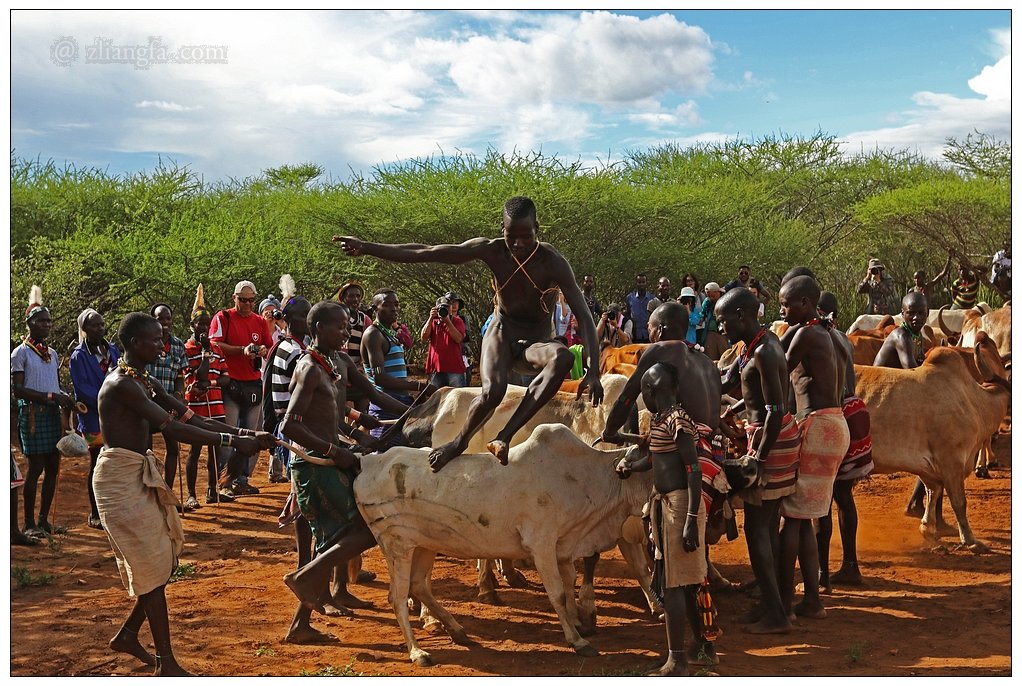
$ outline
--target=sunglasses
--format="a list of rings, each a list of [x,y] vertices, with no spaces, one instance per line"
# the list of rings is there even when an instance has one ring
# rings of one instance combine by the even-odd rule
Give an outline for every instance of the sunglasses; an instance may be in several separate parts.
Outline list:
[[[251,297],[247,298],[239,296],[235,296],[239,302],[246,303],[254,303],[256,299],[255,297]]]

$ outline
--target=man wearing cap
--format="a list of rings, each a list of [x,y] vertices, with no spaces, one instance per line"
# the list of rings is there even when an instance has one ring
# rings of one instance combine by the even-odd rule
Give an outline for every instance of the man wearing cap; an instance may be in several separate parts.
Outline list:
[[[857,288],[857,293],[864,293],[868,296],[865,314],[887,314],[894,315],[899,313],[899,299],[895,289],[894,279],[885,272],[885,265],[878,258],[870,258],[866,275]]]
[[[439,387],[447,386],[458,388],[466,386],[465,369],[461,344],[465,337],[466,329],[464,322],[458,315],[462,302],[456,293],[448,292],[439,298],[430,312],[430,317],[424,324],[420,333],[420,338],[429,344],[425,366],[425,370],[434,386]]]
[[[262,402],[262,362],[273,342],[269,324],[265,319],[254,312],[257,291],[253,282],[245,280],[237,283],[234,290],[235,307],[219,311],[212,319],[208,338],[220,346],[226,361],[230,382],[224,390],[224,408],[228,424],[237,428],[260,429]],[[245,495],[259,493],[258,489],[247,482],[254,472],[259,453],[243,454],[231,448],[226,448],[229,475],[232,481],[225,490],[231,495]]]
[[[25,535],[40,538],[52,532],[48,517],[56,487],[60,464],[60,454],[55,446],[62,435],[61,413],[72,406],[71,398],[59,388],[57,352],[46,343],[52,327],[51,313],[42,303],[41,291],[37,286],[33,286],[25,318],[29,333],[11,354],[11,365],[13,392],[18,401],[18,426],[22,452],[30,463],[24,486]],[[38,522],[34,511],[36,491],[39,478],[45,471]]]
[[[102,529],[96,502],[92,479],[99,453],[104,444],[100,428],[97,405],[99,391],[107,374],[115,369],[120,353],[116,346],[105,338],[105,322],[101,314],[92,308],[87,308],[77,317],[80,341],[70,356],[70,373],[77,401],[87,411],[78,410],[76,430],[83,435],[89,447],[90,459],[90,471],[87,483],[91,511],[87,525],[93,528]]]
[[[281,312],[281,303],[272,295],[270,295],[260,302],[258,309],[259,314],[269,323],[270,327],[273,344],[276,344],[284,335],[287,329],[287,325],[280,313],[276,318],[273,314]]]

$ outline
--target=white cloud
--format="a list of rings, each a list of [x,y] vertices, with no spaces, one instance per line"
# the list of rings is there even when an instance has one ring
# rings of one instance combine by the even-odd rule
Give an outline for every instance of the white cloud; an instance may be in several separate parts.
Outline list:
[[[1003,31],[993,31],[993,47],[998,58],[995,64],[984,66],[980,73],[968,81],[969,88],[980,97],[960,97],[949,94],[920,91],[911,96],[917,108],[887,118],[904,123],[900,125],[868,131],[853,132],[843,137],[842,148],[850,153],[877,148],[908,149],[933,158],[940,157],[948,137],[963,138],[975,130],[1002,139],[1011,139],[1011,72],[1010,33]]]
[[[702,122],[698,112],[698,107],[695,101],[690,100],[677,106],[672,110],[660,110],[652,112],[644,112],[626,115],[629,121],[645,124],[655,129],[670,127],[677,127],[694,126]]]
[[[134,104],[137,109],[154,109],[169,112],[181,112],[199,110],[202,106],[185,106],[175,102],[160,100],[144,100]]]

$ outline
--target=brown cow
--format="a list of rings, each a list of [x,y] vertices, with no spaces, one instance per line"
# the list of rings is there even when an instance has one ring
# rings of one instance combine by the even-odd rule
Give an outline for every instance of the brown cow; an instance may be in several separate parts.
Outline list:
[[[977,334],[982,331],[996,344],[998,351],[1002,356],[1011,354],[1011,304],[1009,300],[1003,307],[986,314],[981,314],[976,310],[966,311],[963,321],[960,345],[967,348],[975,345]]]
[[[936,504],[942,491],[946,489],[958,523],[961,542],[978,552],[987,549],[975,539],[967,520],[964,480],[972,470],[974,457],[985,442],[998,428],[1010,402],[1010,378],[992,341],[984,333],[977,336],[975,358],[983,383],[976,384],[961,354],[947,348],[939,348],[931,352],[919,368],[908,370],[856,365],[856,393],[869,406],[875,473],[907,472],[919,476],[926,486],[929,496],[920,529],[925,536],[934,538],[936,534]]]

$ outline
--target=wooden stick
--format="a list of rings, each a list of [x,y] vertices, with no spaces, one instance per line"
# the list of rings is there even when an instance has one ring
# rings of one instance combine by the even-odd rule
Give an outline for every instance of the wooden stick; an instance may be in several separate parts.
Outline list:
[[[301,449],[280,439],[275,439],[278,445],[284,447],[300,457],[305,461],[316,465],[337,467],[336,463],[330,459],[311,456]]]

